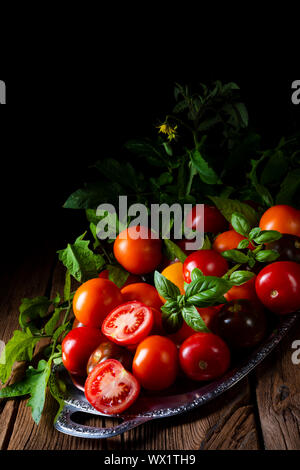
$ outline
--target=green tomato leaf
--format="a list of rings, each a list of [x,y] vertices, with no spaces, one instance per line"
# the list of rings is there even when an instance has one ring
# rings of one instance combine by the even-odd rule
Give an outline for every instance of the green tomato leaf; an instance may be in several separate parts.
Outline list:
[[[247,237],[249,233],[251,228],[249,223],[247,219],[244,215],[237,212],[233,212],[231,219],[231,224],[233,228],[235,231],[243,236]]]
[[[18,330],[14,331],[13,337],[9,340],[2,352],[0,359],[0,381],[4,384],[8,380],[11,374],[12,368],[15,362],[19,361],[28,360],[32,360],[33,350],[35,346],[40,339],[32,336],[31,332],[27,329],[26,331],[20,331]]]
[[[84,282],[92,278],[97,277],[98,273],[103,265],[105,264],[104,258],[101,255],[95,254],[90,250],[88,246],[90,242],[82,239],[84,235],[77,238],[77,239],[73,245],[68,244],[67,248],[58,251],[59,259],[69,271],[72,276],[79,282]]]
[[[237,212],[245,216],[251,227],[257,225],[258,217],[254,209],[248,205],[237,200],[230,199],[213,196],[208,196],[213,202],[230,224],[231,222],[231,218],[233,213]]]
[[[183,263],[187,257],[187,256],[181,249],[177,244],[166,238],[164,240],[163,238],[164,246],[165,250],[164,250],[166,255],[169,260],[174,261],[176,258]]]
[[[109,280],[113,282],[120,288],[122,287],[128,278],[129,274],[123,267],[115,265],[107,265],[107,268],[109,272]]]
[[[215,171],[210,167],[199,151],[200,150],[195,150],[189,153],[190,157],[192,163],[196,169],[200,177],[200,178],[204,183],[212,185],[216,184],[220,184],[222,183],[219,177]]]
[[[49,320],[46,324],[44,328],[46,336],[47,335],[52,335],[59,320],[62,309],[60,308],[56,308],[53,314]]]
[[[294,205],[297,201],[297,196],[299,196],[300,182],[300,168],[290,171],[285,178],[282,183],[279,191],[276,198],[276,204],[281,204]]]
[[[182,315],[185,322],[196,332],[210,332],[205,323],[201,317],[195,306],[191,305],[193,306],[185,306],[182,310]]]
[[[165,300],[174,301],[176,300],[179,295],[180,297],[180,291],[178,287],[170,281],[157,271],[155,271],[154,276],[154,283],[156,288],[158,292]]]
[[[43,318],[47,315],[49,307],[53,303],[47,298],[43,296],[40,297],[36,297],[32,299],[25,298],[23,299],[19,308],[20,315],[19,316],[19,323],[23,330],[27,327],[29,322],[38,318]]]

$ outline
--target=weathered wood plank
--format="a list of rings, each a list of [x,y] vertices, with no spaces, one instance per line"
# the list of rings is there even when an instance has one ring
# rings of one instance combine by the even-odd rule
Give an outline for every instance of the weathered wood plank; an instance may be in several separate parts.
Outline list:
[[[212,402],[200,408],[181,416],[160,420],[155,420],[135,429],[124,435],[124,448],[128,449],[187,450],[232,449],[242,449],[253,450],[259,449],[259,445],[253,411],[250,401],[250,391],[248,380],[244,378],[242,382]]]
[[[269,358],[266,359],[256,370],[257,386],[256,390],[258,407],[262,428],[263,437],[266,449],[271,450],[300,450],[300,365],[293,364],[292,359],[292,355],[295,351],[292,347],[293,342],[300,339],[300,320],[292,333],[287,336]]]
[[[45,294],[49,281],[54,258],[54,254],[52,249],[45,249],[33,256],[29,257],[14,271],[1,276],[0,315],[0,339],[5,342],[10,339],[14,330],[19,328],[18,321],[18,308],[23,297],[33,297]],[[4,449],[8,447],[10,439],[14,429],[16,416],[19,408],[20,400],[0,400],[1,404],[0,411],[0,449]],[[19,364],[14,370],[11,378],[10,383],[20,380],[24,371],[24,364]]]

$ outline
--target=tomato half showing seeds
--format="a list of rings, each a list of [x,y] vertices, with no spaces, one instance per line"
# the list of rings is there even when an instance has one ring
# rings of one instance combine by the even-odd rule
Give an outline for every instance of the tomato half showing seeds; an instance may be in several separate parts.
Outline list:
[[[147,283],[135,283],[122,288],[121,293],[123,298],[123,302],[135,301],[139,301],[146,305],[146,306],[154,308],[159,310],[163,304],[155,287]]]
[[[128,272],[139,275],[148,273],[154,270],[160,263],[162,256],[162,240],[151,238],[152,233],[150,229],[142,226],[133,226],[121,232],[115,240],[113,250],[114,250],[114,254],[117,260]],[[134,238],[137,232],[138,237]]]
[[[156,335],[145,338],[138,346],[134,358],[132,368],[133,373],[143,388],[150,390],[162,390],[167,388],[172,385],[176,378],[178,370],[178,355],[176,346],[169,338]]]
[[[104,414],[112,415],[121,413],[132,405],[138,397],[140,390],[140,385],[133,375],[124,368],[120,362],[114,359],[108,359],[98,365],[92,370],[87,379],[85,385],[85,395],[90,404],[98,411]]]
[[[191,336],[181,345],[179,352],[179,358],[181,367],[185,374],[191,379],[197,381],[206,381],[214,379],[223,375],[229,367],[230,363],[230,352],[225,342],[221,338],[214,334],[201,332]]]
[[[74,329],[73,329],[67,334],[62,343],[62,358],[65,368],[71,373],[75,375],[86,376],[86,367],[90,356],[97,346],[106,339],[99,329],[88,327],[79,327]]]
[[[151,308],[140,302],[136,301],[132,301],[120,305],[112,311],[105,319],[102,326],[102,331],[104,335],[114,342],[120,345],[134,345],[140,342],[150,333],[153,325],[153,314]]]
[[[200,250],[193,253],[187,257],[183,265],[183,272],[184,280],[187,284],[191,282],[191,274],[194,269],[197,268],[201,270],[205,276],[211,276],[222,277],[228,270],[228,264],[226,260],[220,254],[213,250]]]
[[[298,263],[286,261],[272,263],[261,270],[256,279],[256,292],[261,302],[271,311],[278,314],[287,314],[295,312],[300,309],[300,266]]]
[[[83,283],[77,290],[74,296],[73,303],[73,308],[74,314],[78,321],[86,326],[100,328],[104,319],[110,311],[123,301],[121,293],[118,287],[112,282],[106,279],[95,278]]]

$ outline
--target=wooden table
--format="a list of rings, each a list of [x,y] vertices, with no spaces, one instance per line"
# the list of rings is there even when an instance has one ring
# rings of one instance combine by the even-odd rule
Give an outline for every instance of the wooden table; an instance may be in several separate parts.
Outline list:
[[[300,340],[300,321],[297,326],[271,355],[249,376],[226,393],[207,405],[187,414],[162,420],[155,420],[115,438],[103,440],[90,440],[75,438],[57,432],[52,425],[57,405],[48,392],[44,413],[39,426],[35,426],[25,399],[0,401],[0,449],[16,450],[31,449],[62,450],[82,449],[127,450],[198,450],[221,449],[254,450],[258,449],[279,450],[300,450],[300,365],[292,364],[292,343],[296,340]],[[64,271],[57,263],[54,247],[48,246],[36,253],[29,253],[27,258],[16,269],[6,270],[1,279],[0,318],[0,339],[6,341],[11,337],[13,330],[18,328],[18,308],[22,298],[50,294],[55,297],[56,292],[62,292],[64,281]],[[106,426],[112,426],[112,420],[92,417],[87,424]],[[15,377],[19,376],[16,370]]]

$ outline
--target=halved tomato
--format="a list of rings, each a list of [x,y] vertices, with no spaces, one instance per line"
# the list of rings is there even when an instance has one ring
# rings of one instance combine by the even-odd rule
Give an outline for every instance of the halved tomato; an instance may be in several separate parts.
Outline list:
[[[120,305],[111,311],[109,315],[105,319],[102,325],[102,333],[112,341],[120,345],[135,345],[144,339],[150,332],[153,326],[153,314],[151,309],[141,302],[135,301],[131,301]]]
[[[120,362],[114,359],[108,359],[96,366],[89,375],[85,383],[85,395],[90,404],[99,412],[109,415],[121,413],[133,404],[139,395],[140,389],[140,385],[134,376],[124,368]]]

